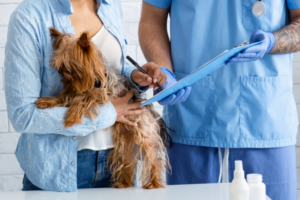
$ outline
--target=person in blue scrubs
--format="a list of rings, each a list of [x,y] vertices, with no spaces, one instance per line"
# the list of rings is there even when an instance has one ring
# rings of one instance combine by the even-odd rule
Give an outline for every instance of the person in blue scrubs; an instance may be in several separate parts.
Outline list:
[[[183,0],[144,0],[139,28],[139,38],[142,50],[147,60],[173,72],[177,81],[189,74],[199,67],[224,51],[242,43],[247,39],[250,43],[261,41],[261,43],[249,48],[229,59],[224,66],[203,78],[191,86],[192,90],[186,101],[174,105],[168,101],[160,102],[164,107],[164,118],[167,124],[174,132],[170,131],[174,146],[169,149],[169,156],[172,167],[172,174],[167,175],[167,184],[182,184],[232,182],[235,160],[242,160],[246,174],[253,173],[261,173],[267,188],[267,195],[273,200],[297,200],[297,182],[295,156],[295,146],[298,127],[298,119],[296,107],[292,91],[292,52],[300,51],[300,0],[245,0],[241,1],[225,0]],[[266,9],[262,16],[252,12],[253,4],[264,3]],[[167,32],[168,22],[168,15],[170,15],[170,38]]]

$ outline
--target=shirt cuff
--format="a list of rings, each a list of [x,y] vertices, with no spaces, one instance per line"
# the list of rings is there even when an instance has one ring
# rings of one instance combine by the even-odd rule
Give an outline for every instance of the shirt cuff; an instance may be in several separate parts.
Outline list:
[[[144,0],[145,2],[152,5],[153,6],[161,8],[169,8],[171,5],[171,1],[173,0]]]
[[[109,102],[105,105],[99,105],[100,111],[100,112],[98,116],[99,119],[98,120],[99,123],[97,125],[96,130],[100,130],[105,129],[115,124],[117,116],[117,110],[116,112],[115,108],[111,102]]]
[[[133,87],[139,91],[139,93],[143,93],[147,91],[149,88],[149,86],[146,86],[144,87],[136,85],[131,79],[131,76],[133,72],[136,68],[132,66],[128,66],[124,72],[124,75]]]

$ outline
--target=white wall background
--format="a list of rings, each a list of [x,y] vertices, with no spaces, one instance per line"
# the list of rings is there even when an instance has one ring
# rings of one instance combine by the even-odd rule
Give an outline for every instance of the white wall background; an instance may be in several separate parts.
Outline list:
[[[10,15],[22,0],[0,0],[0,191],[20,190],[22,183],[23,173],[15,157],[14,153],[20,134],[15,132],[10,123],[7,116],[4,88],[3,71],[4,73],[4,49],[6,41],[7,31],[7,27]],[[138,24],[140,17],[141,0],[122,0],[123,16],[123,25],[125,33],[127,37],[128,45],[128,53],[133,59],[137,60],[140,64],[144,64],[146,61],[139,46],[138,37]],[[294,55],[293,69],[294,93],[297,104],[298,112],[300,115],[300,52]],[[297,161],[298,183],[298,195],[300,200],[300,134],[298,134],[298,141],[296,149],[297,157]],[[155,104],[156,109],[161,113],[163,109],[157,104]]]

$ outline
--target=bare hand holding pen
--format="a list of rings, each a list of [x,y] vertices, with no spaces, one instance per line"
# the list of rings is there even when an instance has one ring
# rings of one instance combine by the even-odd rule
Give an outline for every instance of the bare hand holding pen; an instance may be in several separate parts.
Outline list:
[[[169,69],[165,68],[161,68],[156,64],[152,62],[146,64],[142,67],[141,67],[129,56],[127,56],[127,58],[132,64],[138,68],[138,69],[133,72],[131,76],[132,81],[133,81],[138,85],[143,86],[147,86],[148,84],[151,89],[153,86],[154,94],[154,95],[171,86],[177,82],[175,76]],[[188,97],[191,91],[191,86],[188,86],[184,88],[179,90],[159,101],[157,102],[161,105],[173,105],[178,104],[185,101]]]
[[[152,62],[150,62],[142,66],[142,69],[148,73],[149,75],[143,73],[139,70],[137,69],[132,73],[131,78],[133,82],[140,86],[149,86],[149,88],[153,88],[155,90],[159,88],[155,83],[158,82],[161,86],[162,84],[163,86],[167,79],[166,75],[164,74],[158,65]],[[153,79],[151,78],[152,76],[153,78]]]

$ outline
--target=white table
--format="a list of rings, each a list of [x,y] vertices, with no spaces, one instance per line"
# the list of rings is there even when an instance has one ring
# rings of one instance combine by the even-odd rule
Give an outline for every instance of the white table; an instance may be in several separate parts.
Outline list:
[[[89,189],[81,189],[76,192],[72,192],[68,193],[60,192],[36,191],[32,191],[24,192],[20,191],[10,192],[0,192],[0,200],[120,200],[186,200],[229,200],[229,184],[195,184],[191,185],[182,185],[168,186],[164,189],[158,189],[148,190],[140,188],[115,189],[113,188]],[[266,200],[270,200],[267,196]]]

